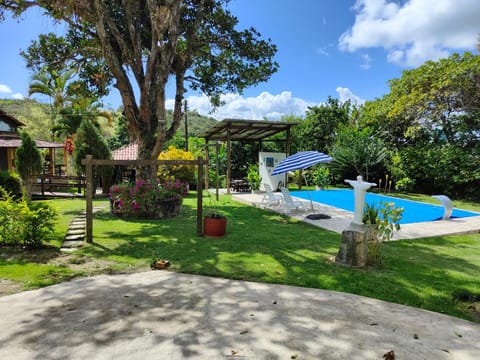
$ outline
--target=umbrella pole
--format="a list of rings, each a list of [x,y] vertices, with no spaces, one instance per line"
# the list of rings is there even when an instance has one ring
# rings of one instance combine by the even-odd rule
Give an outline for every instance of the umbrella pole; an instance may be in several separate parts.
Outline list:
[[[314,212],[315,210],[313,204],[313,202],[311,196],[310,191],[307,192],[309,198],[311,207],[311,211]]]

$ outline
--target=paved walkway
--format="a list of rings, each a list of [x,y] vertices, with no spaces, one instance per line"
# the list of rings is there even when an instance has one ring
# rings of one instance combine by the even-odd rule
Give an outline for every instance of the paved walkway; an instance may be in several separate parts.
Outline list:
[[[432,222],[427,222],[407,224],[401,225],[400,231],[394,233],[393,240],[422,238],[427,237],[461,234],[480,233],[480,216],[477,217],[458,218],[447,220],[440,220]],[[346,229],[353,219],[353,213],[351,212],[318,203],[313,202],[314,209],[306,213],[294,213],[288,214],[297,219],[328,230],[339,233]],[[268,209],[275,212],[284,213],[284,209],[274,206],[267,207],[262,201],[264,194],[239,193],[235,193],[231,195],[234,200],[254,206]],[[314,212],[329,215],[332,219],[310,220],[304,216]]]
[[[36,290],[0,297],[0,360],[115,359],[170,359],[214,360],[219,359],[300,359],[382,360],[387,352],[393,351],[395,359],[476,360],[480,358],[480,325],[440,314],[349,294],[313,289],[229,280],[161,271],[151,271],[127,275],[101,276],[76,280]]]

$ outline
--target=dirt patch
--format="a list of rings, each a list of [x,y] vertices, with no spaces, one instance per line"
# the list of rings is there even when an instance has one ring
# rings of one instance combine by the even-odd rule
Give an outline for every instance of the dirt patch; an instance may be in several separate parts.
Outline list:
[[[40,264],[50,265],[67,268],[83,276],[93,276],[103,274],[111,274],[132,273],[146,271],[150,269],[148,264],[138,267],[133,267],[123,266],[116,262],[102,259],[98,259],[73,253],[62,253],[48,249],[42,249],[34,251],[19,251],[9,250],[0,252],[0,258],[6,260],[12,260],[34,262]],[[0,296],[4,296],[13,294],[24,291],[23,283],[0,278]]]
[[[9,295],[20,292],[23,290],[23,286],[19,283],[4,279],[0,279],[0,296],[4,296]]]

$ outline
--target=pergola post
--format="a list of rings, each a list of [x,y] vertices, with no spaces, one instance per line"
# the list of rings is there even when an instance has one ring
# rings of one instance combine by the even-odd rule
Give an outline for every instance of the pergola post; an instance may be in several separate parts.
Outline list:
[[[208,191],[209,187],[209,166],[208,162],[209,158],[209,141],[208,139],[206,140],[205,153],[206,164],[205,167],[205,190]]]
[[[203,236],[203,196],[202,183],[203,173],[202,175],[203,169],[203,160],[200,155],[197,159],[197,174],[198,172],[197,179],[197,236]],[[207,160],[206,164],[209,162]]]
[[[86,159],[85,163],[86,169],[86,225],[86,239],[87,243],[93,243],[93,190],[94,192],[93,185],[93,172],[92,155],[86,155]]]
[[[227,128],[227,169],[226,180],[227,194],[230,194],[230,190],[231,172],[231,140],[230,142],[231,134],[231,129],[230,124]]]
[[[290,128],[289,126],[286,130],[286,137],[285,150],[286,156],[287,158],[290,154]],[[285,172],[284,181],[284,187],[287,188],[288,188],[288,172]]]
[[[220,165],[219,154],[219,143],[217,142],[215,143],[216,155],[216,201],[219,201],[219,169]]]

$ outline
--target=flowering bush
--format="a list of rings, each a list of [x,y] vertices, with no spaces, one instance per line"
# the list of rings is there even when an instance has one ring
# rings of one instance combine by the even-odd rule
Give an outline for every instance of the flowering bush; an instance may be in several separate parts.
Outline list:
[[[150,183],[143,180],[137,180],[134,185],[125,184],[111,186],[109,195],[112,213],[115,214],[135,215],[149,217],[156,217],[155,213],[159,211],[159,205],[162,201],[173,200],[178,200],[181,205],[182,196],[187,194],[189,189],[188,184],[177,180],[160,184],[156,183]]]

